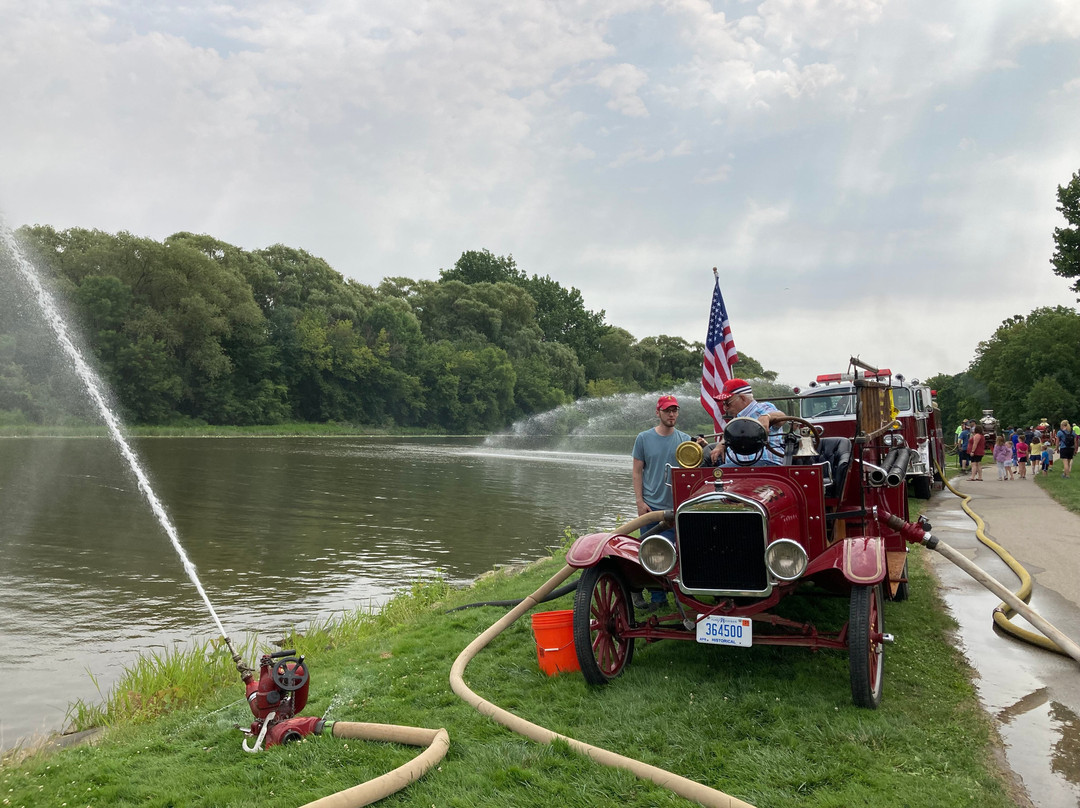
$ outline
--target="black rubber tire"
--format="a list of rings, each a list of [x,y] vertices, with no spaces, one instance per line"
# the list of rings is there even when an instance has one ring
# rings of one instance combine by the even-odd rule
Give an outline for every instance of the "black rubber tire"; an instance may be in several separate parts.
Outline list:
[[[573,630],[575,649],[581,671],[586,682],[591,685],[602,685],[617,677],[632,660],[634,648],[634,639],[620,637],[620,631],[630,626],[633,612],[628,587],[622,574],[614,564],[603,562],[583,571],[575,596],[573,612]]]
[[[881,585],[852,587],[850,602],[850,616],[848,628],[849,661],[852,699],[856,706],[875,710],[881,703],[884,666],[884,644],[879,640],[883,630],[883,602]]]
[[[911,478],[909,486],[912,495],[917,498],[926,500],[930,499],[932,490],[932,478],[928,475],[919,475]]]

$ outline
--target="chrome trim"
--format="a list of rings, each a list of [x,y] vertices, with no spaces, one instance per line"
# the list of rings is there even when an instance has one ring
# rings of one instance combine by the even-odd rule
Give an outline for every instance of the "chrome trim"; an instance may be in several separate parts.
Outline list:
[[[675,567],[678,560],[678,554],[674,545],[668,539],[655,534],[654,536],[649,536],[642,540],[638,549],[638,563],[651,574],[658,576],[662,576],[666,575]],[[647,544],[661,542],[669,548],[671,552],[671,560],[669,565],[665,568],[661,570],[654,570],[645,565],[642,559],[643,551]]]
[[[684,592],[695,595],[707,595],[729,597],[769,597],[777,580],[767,565],[764,555],[768,545],[769,527],[769,515],[764,505],[755,499],[731,492],[721,490],[702,494],[685,502],[677,509],[675,517],[676,553],[680,566],[679,575],[675,577],[675,581]],[[678,528],[680,516],[686,513],[756,513],[762,520],[761,551],[761,562],[765,571],[766,585],[764,589],[758,590],[714,589],[690,587],[684,583],[682,566],[684,554]]]

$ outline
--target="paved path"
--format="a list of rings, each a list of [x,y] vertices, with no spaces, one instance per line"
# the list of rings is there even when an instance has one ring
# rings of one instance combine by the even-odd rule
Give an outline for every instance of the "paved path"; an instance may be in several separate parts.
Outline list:
[[[1001,600],[936,553],[929,553],[933,567],[942,583],[945,601],[959,623],[958,643],[977,673],[976,683],[981,702],[994,718],[1004,743],[1007,760],[1036,808],[1077,808],[1080,804],[1080,664],[1069,658],[1028,645],[995,629],[991,613]],[[968,505],[985,521],[985,533],[1015,557],[1034,578],[1030,606],[1070,638],[1080,642],[1080,518],[1055,502],[1030,479],[998,482],[993,464],[980,483],[961,477],[951,481],[954,487],[973,498]],[[975,536],[975,524],[962,509],[961,499],[948,490],[935,494],[924,512],[932,522],[934,534],[967,556],[1011,590],[1020,587],[1015,574]],[[1025,620],[1014,616],[1014,621],[1023,628],[1034,630]],[[1080,475],[1071,481],[1080,487]]]

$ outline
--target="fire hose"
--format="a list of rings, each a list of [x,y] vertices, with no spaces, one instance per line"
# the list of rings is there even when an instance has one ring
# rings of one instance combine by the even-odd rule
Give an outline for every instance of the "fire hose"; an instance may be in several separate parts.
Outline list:
[[[538,743],[550,743],[557,739],[564,741],[574,750],[603,765],[623,769],[666,788],[679,795],[709,808],[754,808],[750,804],[697,782],[651,765],[577,740],[545,728],[521,718],[481,698],[466,685],[463,678],[465,668],[477,653],[519,618],[546,597],[576,570],[566,565],[538,589],[480,635],[461,652],[453,664],[450,675],[451,688],[459,697],[485,715],[512,730]],[[628,533],[661,520],[665,513],[657,511],[645,514],[615,529],[616,533]]]
[[[972,497],[959,491],[951,485],[936,458],[934,464],[938,475],[951,492],[961,499],[962,508],[976,524],[976,538],[996,554],[1022,582],[1020,588],[1013,593],[952,548],[939,541],[934,549],[944,555],[1001,598],[1003,602],[994,609],[993,622],[1002,630],[1018,639],[1048,650],[1071,657],[1080,663],[1080,646],[1039,616],[1028,604],[1032,590],[1032,578],[1025,568],[1000,545],[988,537],[984,532],[985,524],[981,518],[969,505]],[[1014,624],[1011,620],[1013,614],[1019,614],[1044,634],[1037,634]]]
[[[339,738],[386,742],[427,747],[420,755],[392,771],[366,782],[308,803],[300,808],[357,808],[368,805],[394,793],[420,778],[444,757],[449,747],[449,738],[446,730],[360,722],[327,722],[333,737]]]

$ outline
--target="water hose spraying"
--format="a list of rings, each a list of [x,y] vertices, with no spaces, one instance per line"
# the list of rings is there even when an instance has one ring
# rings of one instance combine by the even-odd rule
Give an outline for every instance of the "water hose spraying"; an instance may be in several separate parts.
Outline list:
[[[709,808],[754,808],[750,804],[712,788],[659,768],[577,740],[529,722],[481,698],[465,684],[463,677],[466,666],[490,641],[545,598],[576,570],[567,565],[479,636],[462,651],[453,664],[450,675],[451,688],[461,698],[480,712],[512,730],[539,743],[550,743],[557,739],[564,741],[574,750],[601,764],[626,770],[640,777],[651,781],[679,795]],[[666,514],[658,511],[645,514],[616,528],[615,533],[625,534],[662,520]]]
[[[253,746],[243,742],[244,751],[257,752],[267,746],[321,733],[327,724],[321,717],[296,717],[307,701],[309,674],[303,657],[295,658],[292,651],[263,655],[259,674],[245,663],[234,647],[196,572],[179,539],[178,532],[150,484],[149,478],[122,432],[120,420],[107,403],[102,381],[82,356],[71,337],[60,310],[13,238],[0,222],[0,240],[14,256],[16,267],[33,292],[42,313],[106,424],[110,435],[137,481],[138,487],[160,523],[214,622],[246,687],[248,703],[255,717],[250,733],[257,738]],[[444,756],[449,743],[446,731],[384,725],[338,723],[330,725],[332,734],[337,737],[383,740],[429,747],[419,757],[390,773],[374,780],[312,803],[323,808],[351,808],[369,804],[394,792],[417,779]]]
[[[1013,594],[1026,605],[1031,596],[1033,582],[1030,574],[1019,562],[1000,545],[988,537],[984,532],[985,524],[981,518],[969,505],[972,497],[959,491],[950,483],[941,467],[935,459],[935,467],[945,486],[955,495],[960,498],[963,509],[976,524],[976,536],[980,542],[996,553],[1021,582],[1020,588]],[[1019,613],[1031,622],[1029,618],[1004,599],[993,611],[993,621],[1001,630],[1023,641],[1062,655],[1077,657],[1050,637],[1030,631],[1013,623],[1010,616]]]

